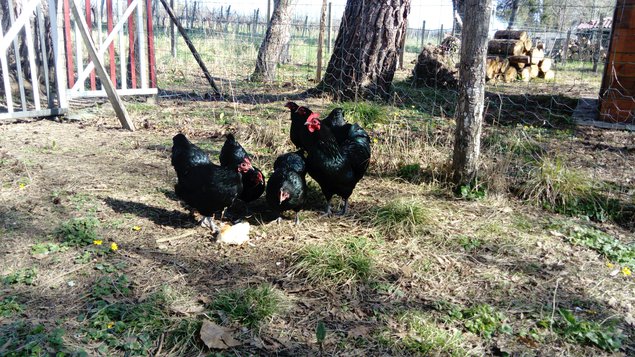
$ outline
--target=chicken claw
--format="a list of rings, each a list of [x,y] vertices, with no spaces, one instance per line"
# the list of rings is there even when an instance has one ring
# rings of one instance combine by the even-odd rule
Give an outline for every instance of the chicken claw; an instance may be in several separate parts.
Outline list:
[[[344,202],[344,206],[341,211],[335,214],[338,216],[344,216],[348,211],[348,199],[345,199]]]
[[[200,224],[202,227],[206,227],[211,229],[214,234],[215,234],[218,232],[220,232],[220,228],[215,224],[212,218],[213,217],[205,217],[201,220]]]

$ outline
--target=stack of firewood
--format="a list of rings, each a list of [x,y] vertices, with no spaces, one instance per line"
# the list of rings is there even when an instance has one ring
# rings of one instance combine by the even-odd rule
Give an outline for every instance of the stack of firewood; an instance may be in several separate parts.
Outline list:
[[[553,61],[545,56],[542,44],[533,45],[526,32],[517,30],[499,30],[495,34],[493,39],[488,42],[488,53],[486,65],[486,77],[488,81],[503,81],[507,83],[519,79],[527,82],[536,77],[544,78],[546,80],[552,80],[555,76],[555,72],[551,69]]]

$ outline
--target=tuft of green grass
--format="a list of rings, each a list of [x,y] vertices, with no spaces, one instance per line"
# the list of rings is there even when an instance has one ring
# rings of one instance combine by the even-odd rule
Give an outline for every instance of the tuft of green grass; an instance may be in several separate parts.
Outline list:
[[[83,218],[75,218],[62,223],[56,231],[56,236],[65,243],[71,246],[81,247],[93,244],[93,241],[98,239],[97,229],[99,226],[99,221],[93,217],[85,217]]]
[[[0,317],[9,317],[15,314],[23,311],[22,305],[17,302],[15,298],[16,297],[8,296],[0,300]]]
[[[555,212],[575,216],[582,215],[602,222],[610,218],[615,218],[620,215],[619,208],[615,201],[606,198],[599,194],[598,184],[579,171],[567,167],[561,159],[544,157],[534,162],[520,191],[522,197]]]
[[[76,356],[87,356],[84,350],[76,351],[69,350],[64,344],[64,336],[67,332],[61,328],[56,328],[50,329],[41,324],[35,325],[22,319],[11,323],[0,325],[0,345],[2,348],[3,356],[13,357],[24,356],[46,356],[48,355],[61,356],[71,355]]]
[[[408,332],[407,336],[402,340],[403,345],[411,352],[427,356],[434,355],[453,356],[460,357],[468,355],[467,350],[463,346],[465,342],[462,335],[459,331],[452,332],[441,328],[435,323],[430,321],[423,315],[419,313],[412,313],[404,315],[403,320],[407,323]]]
[[[210,306],[215,310],[220,310],[227,314],[230,318],[243,324],[249,327],[255,327],[265,320],[269,319],[281,311],[283,307],[283,298],[280,292],[276,291],[270,284],[264,284],[256,288],[251,287],[222,291],[215,297]]]
[[[417,184],[421,182],[423,177],[422,172],[421,166],[418,164],[408,164],[400,166],[397,172],[397,176],[409,182]]]
[[[388,113],[386,109],[383,105],[374,102],[366,101],[360,101],[358,102],[347,102],[337,103],[327,108],[328,112],[324,113],[323,117],[326,117],[331,110],[336,107],[340,107],[343,109],[346,120],[350,123],[357,123],[367,129],[375,128],[377,124],[384,124],[388,122]]]
[[[296,257],[294,265],[292,269],[296,272],[305,275],[310,282],[331,286],[333,285],[338,286],[360,282],[366,282],[374,275],[374,255],[376,254],[367,238],[363,237],[351,237],[341,240],[333,240],[321,245],[308,245],[296,253]]]
[[[186,351],[193,350],[200,352],[197,345],[196,332],[200,329],[201,321],[195,318],[184,318],[180,316],[172,316],[169,307],[169,298],[163,290],[151,295],[141,302],[123,302],[107,303],[103,301],[97,301],[87,315],[83,329],[87,338],[97,341],[103,342],[97,351],[105,355],[111,355],[118,351],[122,351],[128,355],[147,355],[156,349],[155,342],[161,335],[165,334],[164,347],[174,348],[177,354],[182,354]]]
[[[376,209],[375,214],[371,222],[375,226],[379,228],[386,233],[397,234],[405,233],[410,234],[420,231],[423,225],[430,225],[433,221],[432,212],[423,203],[413,199],[408,200],[402,199],[396,199]]]
[[[501,312],[497,311],[489,305],[485,304],[481,304],[469,308],[462,311],[462,316],[464,323],[464,327],[469,331],[489,339],[497,332],[507,333],[511,333],[511,327],[507,324],[505,315]]]
[[[617,351],[621,348],[622,340],[626,338],[622,331],[611,325],[604,325],[591,321],[582,320],[575,317],[571,311],[563,309],[559,309],[559,313],[561,318],[554,321],[554,331],[568,340],[596,346],[606,351],[613,352]]]

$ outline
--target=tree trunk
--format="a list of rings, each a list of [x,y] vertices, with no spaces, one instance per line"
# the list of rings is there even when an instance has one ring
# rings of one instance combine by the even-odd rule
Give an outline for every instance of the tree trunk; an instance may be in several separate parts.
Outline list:
[[[290,36],[289,32],[291,20],[290,4],[291,0],[275,0],[273,13],[265,36],[259,50],[256,63],[256,67],[251,79],[254,81],[259,81],[270,82],[275,80],[276,72],[276,68],[283,47],[289,42]]]
[[[480,150],[480,140],[484,106],[485,82],[485,68],[488,32],[492,7],[492,0],[465,0],[465,9],[471,15],[465,18],[464,29],[462,36],[461,58],[459,72],[460,80],[459,95],[456,113],[456,122],[455,139],[453,155],[453,181],[457,189],[467,185],[472,185],[475,181],[477,172]]]
[[[507,29],[509,30],[513,29],[515,25],[516,17],[519,6],[519,0],[512,0],[512,5],[510,17]]]
[[[453,36],[456,36],[461,33],[461,31],[463,28],[463,19],[465,18],[465,14],[466,0],[452,0],[453,10],[453,17],[454,15],[453,24]]]
[[[352,99],[360,97],[371,97],[375,96],[386,97],[390,92],[399,54],[399,46],[406,31],[406,19],[410,9],[410,0],[372,0],[362,1],[348,0],[332,54],[323,79],[318,85],[318,90],[332,93],[336,99]]]

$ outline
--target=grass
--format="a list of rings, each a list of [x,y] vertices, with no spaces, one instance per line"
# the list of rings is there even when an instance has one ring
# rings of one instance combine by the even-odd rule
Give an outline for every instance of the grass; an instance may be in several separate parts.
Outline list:
[[[428,227],[433,224],[435,218],[433,211],[417,199],[396,199],[376,209],[371,221],[372,225],[380,229],[389,237],[402,236],[406,234],[421,233]]]
[[[92,245],[95,240],[98,240],[97,228],[99,227],[99,221],[93,217],[83,217],[81,218],[76,218],[63,222],[56,231],[56,236],[64,243],[70,246],[80,247]]]
[[[511,333],[511,327],[506,323],[507,319],[504,314],[499,311],[496,311],[492,306],[485,304],[481,304],[463,310],[461,313],[461,318],[466,329],[471,332],[479,335],[487,339],[492,338],[495,333]]]
[[[17,302],[15,297],[8,296],[0,300],[0,317],[10,317],[14,315],[23,311],[23,306]]]
[[[210,306],[213,310],[221,311],[233,320],[249,327],[256,327],[267,320],[271,319],[275,315],[279,313],[283,310],[284,300],[281,293],[268,284],[264,284],[258,287],[249,287],[223,291],[216,295]]]
[[[424,315],[420,313],[409,313],[402,316],[402,321],[406,323],[407,327],[407,335],[397,344],[402,344],[409,352],[429,356],[437,356],[441,355],[445,356],[460,357],[465,356],[469,354],[465,346],[465,342],[462,335],[459,331],[451,331],[441,328],[435,323],[431,321]]]
[[[351,123],[357,123],[363,127],[369,129],[374,129],[377,125],[386,123],[389,121],[388,112],[385,106],[374,102],[366,101],[360,101],[358,102],[347,102],[335,103],[328,107],[328,108],[322,116],[326,117],[332,108],[340,107],[342,108],[347,121]]]
[[[320,245],[308,245],[296,253],[295,260],[292,271],[304,275],[309,282],[328,286],[340,286],[366,282],[376,274],[376,270],[374,257],[376,253],[370,241],[365,237],[350,237],[343,239],[336,239]]]
[[[626,337],[622,332],[613,325],[609,324],[599,324],[599,323],[576,318],[571,311],[563,309],[559,309],[560,318],[556,319],[554,331],[569,341],[578,342],[590,345],[594,345],[606,351],[615,352],[621,348],[622,342]]]
[[[26,285],[35,285],[38,274],[38,269],[34,267],[30,267],[28,268],[20,269],[3,277],[2,280],[5,285],[23,284]]]

